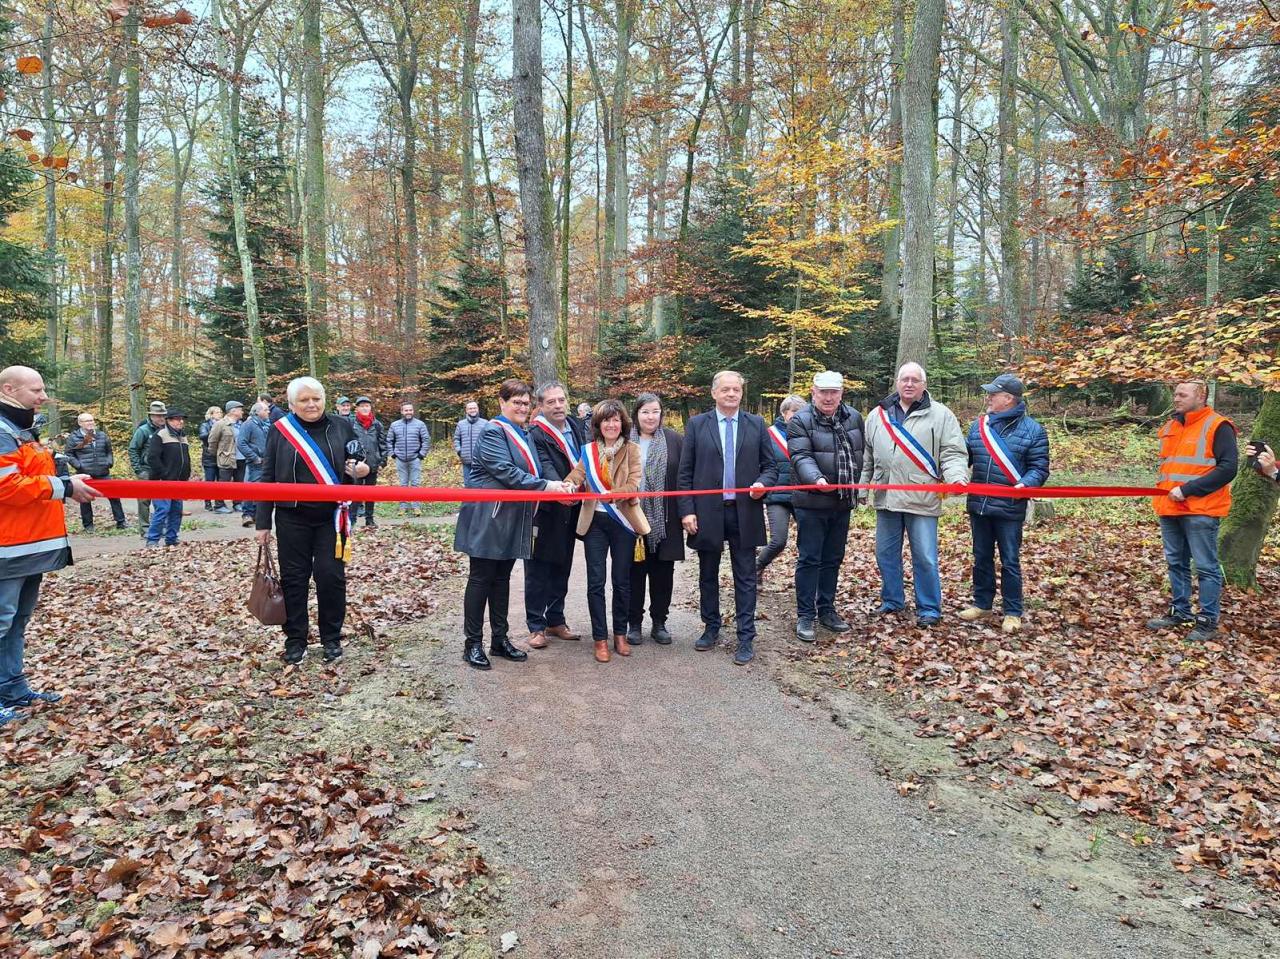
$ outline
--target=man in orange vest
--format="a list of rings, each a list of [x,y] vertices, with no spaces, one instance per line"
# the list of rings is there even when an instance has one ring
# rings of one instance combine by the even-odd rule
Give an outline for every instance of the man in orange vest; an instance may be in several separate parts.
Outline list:
[[[1169,570],[1172,600],[1168,613],[1148,621],[1148,629],[1167,630],[1194,623],[1187,640],[1201,643],[1217,634],[1223,576],[1217,550],[1219,523],[1231,508],[1231,483],[1238,470],[1238,450],[1235,426],[1206,404],[1207,388],[1203,381],[1178,382],[1173,393],[1174,417],[1160,429],[1160,459],[1157,487],[1170,491],[1167,496],[1154,497],[1153,504],[1160,521],[1164,550]],[[1199,584],[1200,614],[1192,616],[1190,561],[1195,563]]]
[[[33,422],[40,407],[48,399],[41,375],[34,369],[15,365],[0,371],[0,725],[23,717],[21,710],[37,702],[56,702],[62,697],[58,693],[33,691],[27,683],[23,667],[25,627],[35,607],[42,575],[70,564],[71,557],[63,504],[67,498],[81,504],[101,496],[80,476],[56,477],[54,458],[39,442]]]

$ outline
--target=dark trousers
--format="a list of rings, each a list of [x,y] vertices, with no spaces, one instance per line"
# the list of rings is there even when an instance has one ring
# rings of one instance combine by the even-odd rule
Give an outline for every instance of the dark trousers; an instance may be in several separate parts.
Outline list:
[[[646,545],[646,555],[643,561],[634,561],[631,568],[629,622],[632,628],[639,630],[643,623],[647,580],[650,602],[649,610],[653,626],[665,625],[670,609],[673,591],[675,561],[658,559],[650,554]]]
[[[220,478],[219,468],[215,464],[202,464],[203,476],[204,480],[208,482],[217,482]],[[221,508],[226,504],[220,500],[206,500],[205,503],[206,508],[211,509]]]
[[[340,643],[346,608],[346,583],[344,563],[335,556],[336,533],[332,511],[328,509],[280,508],[275,511],[279,566],[286,611],[285,635],[287,648],[305,648],[309,636],[308,605],[311,579],[315,581],[318,607],[319,635],[323,644]]]
[[[597,512],[584,538],[584,550],[587,567],[587,594],[593,640],[605,640],[610,636],[605,600],[606,561],[612,556],[612,564],[609,572],[612,584],[611,609],[613,635],[626,634],[629,611],[630,577],[636,538],[635,534],[607,515]]]
[[[996,585],[995,552],[998,547],[1001,562],[1000,585],[1004,615],[1021,617],[1023,612],[1023,594],[1020,556],[1023,528],[1023,520],[996,518],[969,513],[974,558],[973,581],[974,606],[988,610],[993,608]]]
[[[120,498],[109,499],[109,504],[112,516],[117,526],[122,526],[127,521]],[[83,525],[86,529],[94,526],[94,515],[92,502],[80,503],[80,513]],[[103,479],[108,478],[104,476],[95,478]]]
[[[564,610],[572,566],[572,553],[568,563],[558,564],[534,558],[525,561],[525,604],[526,622],[530,633],[542,632],[549,628],[566,625]]]
[[[245,460],[238,460],[235,468],[231,469],[218,467],[219,481],[229,483],[236,483],[243,482],[245,469]],[[235,500],[234,497],[229,497],[233,509],[239,509],[241,504],[239,500]]]
[[[353,519],[359,519],[363,506],[363,514],[367,519],[372,520],[374,516],[374,508],[376,504],[372,500],[363,504],[355,503],[353,514]],[[356,485],[377,486],[377,469],[371,466],[370,473],[365,477],[355,480]]]
[[[757,579],[754,548],[741,546],[736,505],[728,500],[724,505],[724,523],[725,539],[728,545],[732,570],[736,612],[737,635],[739,642],[753,643],[756,635],[755,621]],[[722,622],[719,595],[719,567],[724,547],[714,550],[699,550],[699,585],[701,618],[707,628],[718,631]]]
[[[812,620],[823,613],[836,611],[834,603],[840,567],[844,558],[851,515],[851,509],[808,509],[796,507],[794,511],[797,533],[798,558],[795,574],[795,584],[798,620]]]
[[[482,643],[485,608],[488,607],[491,638],[491,642],[495,643],[508,638],[508,616],[511,573],[515,563],[514,559],[502,560],[471,557],[469,574],[464,594],[464,632],[466,643],[478,645]]]
[[[769,528],[769,539],[767,545],[758,552],[756,560],[758,570],[763,570],[786,548],[788,533],[793,511],[790,503],[770,503],[766,505]]]

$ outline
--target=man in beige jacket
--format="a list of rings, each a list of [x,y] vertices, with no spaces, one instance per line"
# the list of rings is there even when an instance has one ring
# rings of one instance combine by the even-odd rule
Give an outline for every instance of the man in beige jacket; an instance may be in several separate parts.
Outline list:
[[[897,371],[896,389],[868,414],[865,423],[865,450],[860,482],[903,485],[968,482],[968,454],[964,435],[953,411],[931,398],[926,388],[926,371],[916,362],[907,362]],[[876,551],[882,582],[880,614],[893,614],[905,608],[902,555],[904,533],[911,548],[917,626],[933,627],[941,620],[941,587],[938,569],[937,521],[942,509],[942,496],[926,490],[877,490],[859,497],[877,510]]]

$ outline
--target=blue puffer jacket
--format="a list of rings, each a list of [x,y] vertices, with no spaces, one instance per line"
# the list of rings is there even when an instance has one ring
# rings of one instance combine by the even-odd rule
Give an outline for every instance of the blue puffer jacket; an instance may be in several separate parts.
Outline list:
[[[788,456],[784,455],[771,436],[768,445],[774,456],[778,471],[777,486],[793,485],[791,462]],[[792,491],[781,491],[766,494],[765,499],[766,504],[776,504],[791,505],[793,497]],[[785,440],[787,433],[787,424],[782,416],[778,416],[773,424]]]
[[[1049,442],[1044,428],[1028,414],[1024,403],[1020,402],[1005,413],[992,414],[990,422],[1007,447],[1014,465],[1022,477],[1023,486],[1043,487],[1049,475]],[[974,420],[969,430],[967,440],[972,482],[1008,486],[1014,485],[991,457],[979,433],[978,421]],[[967,497],[968,512],[1000,519],[1023,520],[1026,514],[1027,500],[973,495]]]

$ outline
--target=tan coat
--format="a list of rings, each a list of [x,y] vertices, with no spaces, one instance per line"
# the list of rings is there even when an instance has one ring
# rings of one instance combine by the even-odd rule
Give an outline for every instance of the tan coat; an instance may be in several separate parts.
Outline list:
[[[613,490],[619,492],[638,492],[642,477],[639,446],[635,443],[627,441],[613,460],[611,477]],[[610,500],[612,504],[628,520],[639,535],[646,535],[651,531],[647,519],[640,508],[638,498]],[[598,512],[592,502],[586,502],[581,510],[577,526],[577,535],[584,536]],[[585,468],[579,462],[565,479],[576,486],[585,481]],[[590,455],[592,443],[584,449],[584,455]]]

